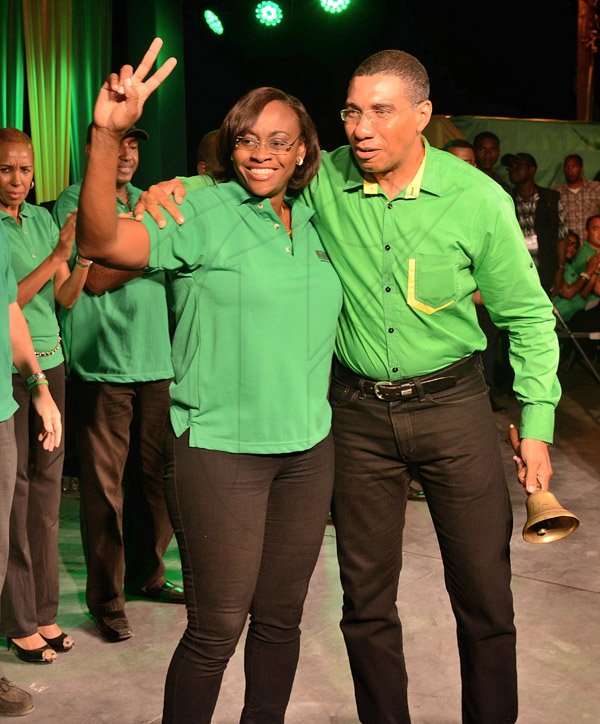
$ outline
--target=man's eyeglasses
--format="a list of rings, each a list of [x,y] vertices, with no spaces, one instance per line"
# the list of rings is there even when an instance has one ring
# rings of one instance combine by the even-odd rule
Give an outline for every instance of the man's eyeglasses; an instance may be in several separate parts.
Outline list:
[[[395,116],[408,110],[415,108],[419,103],[415,103],[403,109],[397,110],[393,110],[385,108],[362,111],[355,108],[345,108],[340,111],[340,115],[343,122],[349,124],[358,124],[363,116],[372,123],[377,124],[384,124]]]
[[[247,151],[255,151],[259,149],[262,144],[269,152],[276,154],[285,154],[289,153],[295,143],[299,140],[300,136],[290,142],[280,138],[273,138],[263,142],[251,137],[243,136],[238,136],[235,140],[235,148]]]

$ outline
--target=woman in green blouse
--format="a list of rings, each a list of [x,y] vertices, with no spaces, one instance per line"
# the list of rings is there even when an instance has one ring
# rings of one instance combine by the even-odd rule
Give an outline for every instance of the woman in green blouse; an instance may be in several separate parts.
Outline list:
[[[17,478],[10,519],[10,547],[7,574],[0,601],[0,630],[7,638],[8,644],[24,662],[49,663],[55,660],[57,651],[69,651],[74,642],[56,623],[58,604],[58,531],[64,444],[50,452],[34,443],[41,431],[38,416],[32,412],[31,391],[36,385],[49,384],[60,411],[64,416],[64,364],[54,302],[69,308],[76,300],[87,278],[87,267],[77,264],[71,273],[66,262],[71,257],[75,228],[75,216],[69,219],[60,233],[46,208],[30,204],[25,200],[33,186],[34,158],[31,138],[15,128],[1,128],[0,133],[0,223],[10,243],[11,262],[18,285],[17,301],[26,319],[42,372],[25,380],[13,370],[13,396],[20,406],[14,417],[18,454]]]
[[[241,722],[283,722],[295,674],[300,646],[300,623],[305,596],[322,543],[333,483],[333,454],[328,386],[336,327],[342,299],[340,283],[312,225],[310,209],[295,197],[319,169],[320,153],[315,127],[299,100],[275,88],[256,88],[237,102],[226,115],[219,132],[219,183],[191,192],[182,208],[188,223],[159,229],[153,223],[114,218],[114,173],[123,122],[130,126],[161,71],[145,84],[141,82],[161,43],[156,41],[133,78],[126,67],[104,85],[97,102],[91,148],[79,202],[77,243],[82,255],[125,268],[157,268],[171,272],[176,323],[172,355],[175,377],[171,389],[171,423],[165,442],[172,459],[167,468],[167,498],[182,560],[188,622],[167,674],[163,724],[205,724],[211,720],[225,669],[249,618],[245,649],[246,690]]]

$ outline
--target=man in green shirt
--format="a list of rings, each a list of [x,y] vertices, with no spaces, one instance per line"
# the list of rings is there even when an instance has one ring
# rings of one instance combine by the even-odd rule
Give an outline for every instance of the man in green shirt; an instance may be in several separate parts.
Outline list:
[[[352,76],[342,117],[349,145],[325,156],[317,179],[305,193],[305,200],[315,208],[315,225],[344,287],[344,302],[339,324],[331,392],[336,446],[336,480],[332,507],[344,595],[342,627],[351,665],[360,720],[370,724],[409,722],[400,624],[395,604],[401,561],[401,544],[406,498],[412,469],[416,467],[429,504],[443,558],[446,584],[456,618],[463,687],[463,722],[515,722],[517,715],[515,636],[510,581],[509,543],[512,530],[511,508],[503,470],[497,431],[478,357],[487,342],[477,323],[472,294],[478,287],[495,324],[509,333],[515,392],[522,406],[519,476],[528,491],[548,487],[552,471],[546,444],[552,441],[554,408],[560,396],[556,372],[558,352],[551,306],[524,245],[511,199],[493,180],[448,154],[429,147],[421,134],[432,114],[427,73],[417,59],[399,51],[382,51],[364,61]]]
[[[26,380],[31,390],[33,403],[42,420],[46,433],[43,440],[43,448],[50,451],[59,446],[62,433],[60,414],[51,396],[47,382],[35,354],[27,323],[17,302],[17,285],[11,266],[9,240],[0,226],[0,451],[0,592],[3,585],[8,563],[10,513],[17,472],[17,447],[14,433],[13,414],[18,406],[12,395],[12,361]],[[0,670],[0,716],[22,716],[33,710],[33,700],[29,693],[11,683]]]
[[[77,436],[80,460],[81,528],[87,568],[86,600],[101,637],[112,643],[132,636],[124,608],[124,592],[167,602],[184,603],[182,588],[166,581],[163,556],[173,536],[164,493],[163,439],[169,408],[169,387],[172,376],[169,318],[164,273],[135,273],[115,271],[94,264],[89,270],[87,286],[72,309],[61,311],[60,319],[71,393],[76,401]],[[128,215],[142,191],[130,184],[139,162],[139,141],[149,138],[144,130],[133,127],[124,135],[120,145],[116,184],[116,213]],[[77,207],[81,183],[66,188],[57,199],[52,213],[60,225],[68,213]],[[87,260],[73,256],[72,264],[92,264]],[[100,293],[107,283],[110,291]]]
[[[548,488],[552,472],[547,446],[552,441],[554,412],[561,393],[556,374],[558,351],[552,308],[524,242],[511,199],[494,180],[448,153],[430,147],[422,134],[432,114],[427,73],[418,60],[404,52],[389,49],[370,57],[353,73],[342,118],[350,145],[324,155],[319,175],[303,193],[303,200],[315,209],[314,221],[323,245],[343,284],[344,300],[338,331],[330,397],[336,450],[336,479],[332,508],[344,596],[341,626],[348,650],[360,720],[365,724],[403,724],[410,721],[401,628],[396,605],[407,494],[414,469],[425,491],[442,554],[446,585],[456,619],[462,678],[463,721],[472,724],[506,724],[517,719],[517,680],[509,547],[513,520],[498,436],[479,357],[487,342],[477,322],[472,295],[479,288],[494,324],[509,333],[515,393],[522,406],[520,451],[515,458],[519,480],[529,492]],[[166,205],[180,224],[184,217],[173,203]]]

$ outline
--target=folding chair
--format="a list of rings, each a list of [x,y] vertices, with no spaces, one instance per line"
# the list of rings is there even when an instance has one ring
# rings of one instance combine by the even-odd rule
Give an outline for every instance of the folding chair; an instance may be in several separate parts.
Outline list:
[[[584,364],[598,383],[600,384],[600,373],[596,367],[596,363],[600,352],[600,330],[596,332],[579,332],[571,330],[558,310],[553,306],[554,313],[557,319],[556,332],[559,340],[570,340],[573,345],[573,352],[571,356],[571,362],[576,349],[579,354]],[[594,358],[592,361],[578,340],[590,340],[596,342]]]

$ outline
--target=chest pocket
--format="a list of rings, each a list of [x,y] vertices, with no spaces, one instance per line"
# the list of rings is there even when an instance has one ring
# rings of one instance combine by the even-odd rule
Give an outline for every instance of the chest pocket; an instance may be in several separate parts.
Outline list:
[[[427,314],[433,314],[453,304],[456,292],[456,273],[451,260],[445,255],[434,255],[420,254],[408,261],[407,301],[411,307]]]

